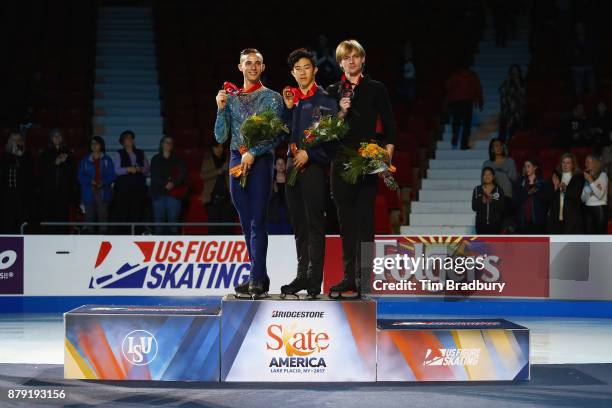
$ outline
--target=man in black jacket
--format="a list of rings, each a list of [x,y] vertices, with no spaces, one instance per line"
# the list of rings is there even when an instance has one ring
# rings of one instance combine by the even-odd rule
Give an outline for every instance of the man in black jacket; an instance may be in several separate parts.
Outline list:
[[[294,186],[287,185],[285,190],[287,203],[295,236],[298,265],[296,278],[290,283],[281,287],[281,293],[294,295],[303,290],[307,290],[309,297],[320,294],[321,288],[325,250],[325,211],[327,192],[325,178],[331,155],[329,143],[301,149],[305,130],[311,127],[323,117],[336,114],[338,107],[336,100],[316,84],[315,77],[317,70],[314,55],[305,49],[297,49],[288,56],[288,63],[299,88],[286,87],[283,91],[283,98],[287,109],[285,118],[291,128],[288,155],[288,173],[294,168],[298,170],[298,175]]]
[[[341,112],[344,114],[350,130],[340,144],[357,151],[361,142],[369,142],[376,140],[384,145],[390,162],[394,151],[395,127],[391,104],[386,87],[381,82],[373,80],[363,73],[365,61],[365,49],[355,40],[347,40],[340,43],[336,50],[336,59],[344,73],[340,81],[328,87],[327,92],[338,100]],[[349,184],[341,176],[347,157],[340,152],[332,162],[331,179],[332,192],[336,203],[343,249],[344,276],[343,280],[331,288],[331,294],[341,294],[345,292],[356,292],[360,295],[360,282],[361,244],[374,242],[374,206],[378,181],[376,175],[367,175],[359,178],[356,184]]]

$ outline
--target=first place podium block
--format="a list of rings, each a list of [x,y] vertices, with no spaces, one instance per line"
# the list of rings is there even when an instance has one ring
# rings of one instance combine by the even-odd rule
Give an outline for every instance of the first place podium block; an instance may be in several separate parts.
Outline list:
[[[451,319],[447,320],[378,320],[378,366],[377,381],[516,381],[529,379],[529,330],[522,326],[500,319]]]
[[[314,382],[347,381],[372,382],[376,380],[376,301],[366,298],[355,300],[331,300],[326,295],[316,300],[301,300],[281,299],[277,296],[255,301],[240,299],[228,294],[222,301],[221,380],[231,382]]]
[[[68,379],[184,381],[219,381],[220,369],[220,319],[218,306],[175,306],[83,306],[64,314],[65,328],[65,353],[64,376]]]

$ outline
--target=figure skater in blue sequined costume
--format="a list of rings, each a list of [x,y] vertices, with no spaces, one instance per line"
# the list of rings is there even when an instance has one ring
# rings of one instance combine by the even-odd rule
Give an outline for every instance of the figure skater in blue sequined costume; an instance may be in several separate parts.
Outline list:
[[[281,118],[284,106],[281,95],[263,86],[260,79],[265,67],[262,54],[253,47],[241,52],[238,68],[243,73],[244,83],[242,88],[224,89],[218,92],[216,99],[218,109],[215,124],[215,138],[220,143],[224,143],[231,134],[231,149],[230,168],[240,164],[242,171],[248,174],[249,180],[245,189],[240,186],[239,178],[231,177],[230,184],[230,191],[233,203],[239,214],[251,263],[250,279],[235,287],[237,295],[249,295],[255,298],[267,295],[269,288],[269,278],[267,274],[266,261],[268,243],[267,224],[267,209],[271,191],[274,159],[273,154],[275,148],[282,136],[270,144],[257,146],[241,155],[240,148],[243,144],[240,128],[243,122],[252,115],[261,113],[270,108]]]

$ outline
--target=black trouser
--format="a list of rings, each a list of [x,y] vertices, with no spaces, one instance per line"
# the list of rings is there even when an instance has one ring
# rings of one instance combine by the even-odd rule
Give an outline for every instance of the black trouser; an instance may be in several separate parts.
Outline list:
[[[297,180],[294,186],[285,185],[285,195],[290,218],[294,231],[298,264],[297,273],[298,278],[308,278],[315,282],[322,282],[324,256],[325,258],[325,213],[327,192],[324,166],[318,163],[312,162],[306,166],[303,172],[298,175]],[[293,168],[293,161],[290,157],[287,169],[289,174]]]
[[[147,197],[146,194],[146,189],[137,188],[132,190],[126,190],[116,191],[112,204],[113,222],[143,222]],[[131,230],[131,227],[120,227],[116,229],[119,233],[129,234]],[[140,226],[134,229],[138,233],[143,230]]]
[[[476,224],[476,234],[481,235],[497,235],[501,233],[502,228],[501,224]]]
[[[462,101],[457,101],[449,103],[449,107],[452,118],[452,145],[456,147],[459,137],[460,127],[461,129],[461,148],[467,148],[471,134],[472,116],[472,100],[464,100]]]
[[[26,210],[27,202],[23,194],[19,192],[6,192],[2,198],[2,210],[0,228],[0,232],[6,234],[21,234],[21,226],[24,221],[26,221]]]
[[[607,216],[607,206],[603,205],[598,206],[585,206],[585,216],[586,234],[606,234],[608,221]]]
[[[208,221],[212,223],[230,223],[235,221],[236,215],[234,207],[228,193],[228,195],[211,198],[211,202],[205,205],[208,217]],[[211,235],[233,235],[235,231],[233,226],[208,226],[208,233]]]
[[[69,219],[70,201],[67,193],[59,192],[47,192],[43,194],[43,200],[44,206],[42,210],[42,222],[67,222]],[[69,228],[65,226],[63,227],[46,227],[43,231],[49,234],[68,234]]]
[[[359,178],[356,184],[349,184],[342,178],[341,174],[344,168],[342,160],[336,160],[332,163],[331,180],[331,189],[337,209],[338,218],[342,240],[344,271],[345,277],[353,278],[360,273],[361,243],[374,243],[374,207],[377,189],[378,175],[367,175]]]

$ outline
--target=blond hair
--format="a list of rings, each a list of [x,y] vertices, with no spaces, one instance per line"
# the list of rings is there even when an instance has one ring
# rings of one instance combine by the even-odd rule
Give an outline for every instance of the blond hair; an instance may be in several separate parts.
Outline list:
[[[358,41],[353,39],[351,39],[342,41],[337,47],[336,50],[336,60],[339,66],[343,58],[350,54],[354,51],[361,57],[365,57],[366,53],[363,47]]]

